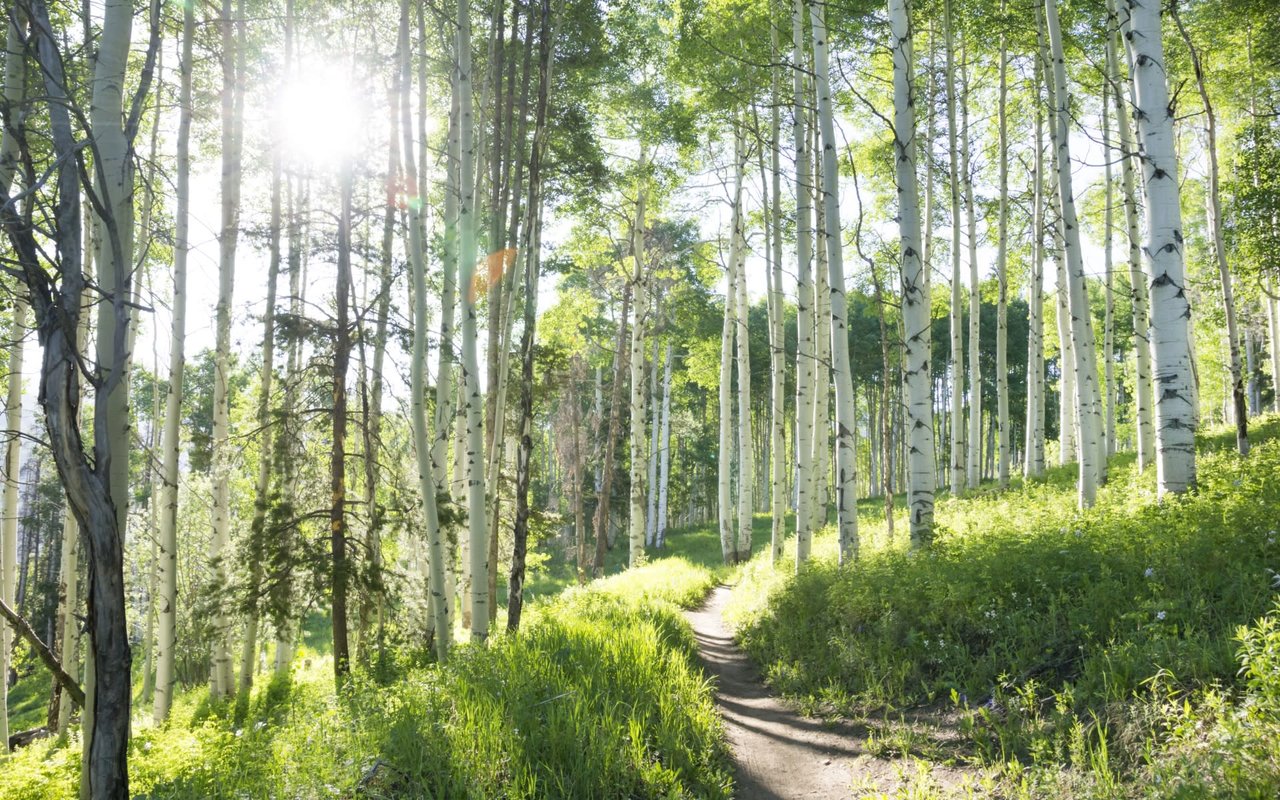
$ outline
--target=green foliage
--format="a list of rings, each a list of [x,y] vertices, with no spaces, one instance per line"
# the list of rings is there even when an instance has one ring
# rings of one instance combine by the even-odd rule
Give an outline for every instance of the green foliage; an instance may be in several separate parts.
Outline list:
[[[1280,694],[1276,681],[1280,635],[1271,619],[1240,629],[1273,609],[1280,541],[1274,526],[1280,507],[1280,443],[1274,440],[1280,421],[1273,418],[1253,429],[1260,442],[1246,460],[1233,454],[1227,442],[1210,438],[1200,459],[1198,492],[1156,504],[1150,475],[1138,476],[1129,455],[1118,456],[1096,508],[1078,513],[1070,470],[1053,471],[1048,480],[938,503],[940,529],[933,549],[912,553],[902,541],[871,550],[850,570],[820,557],[795,576],[776,573],[758,559],[745,568],[731,616],[744,643],[778,689],[812,707],[853,715],[913,706],[956,707],[963,721],[966,755],[1023,776],[1028,796],[1063,796],[1074,780],[1086,787],[1077,796],[1113,796],[1108,788],[1160,774],[1201,788],[1158,796],[1275,796],[1274,744],[1263,744],[1280,726]],[[1199,754],[1207,769],[1186,768],[1188,754]],[[1237,677],[1237,645],[1244,668]]]
[[[245,797],[494,798],[590,797],[597,798],[729,798],[727,753],[709,687],[695,661],[696,643],[678,608],[696,603],[716,581],[709,571],[675,557],[574,590],[534,610],[520,634],[496,637],[487,647],[462,646],[448,664],[406,667],[398,680],[387,685],[359,672],[340,696],[332,694],[332,665],[328,658],[307,658],[292,680],[278,680],[258,689],[243,722],[232,722],[229,708],[206,707],[201,689],[179,696],[171,722],[162,729],[136,724],[130,754],[131,784],[136,797],[152,799]],[[78,775],[78,737],[67,746],[46,741],[21,750],[0,773],[0,796],[10,800],[71,797]]]

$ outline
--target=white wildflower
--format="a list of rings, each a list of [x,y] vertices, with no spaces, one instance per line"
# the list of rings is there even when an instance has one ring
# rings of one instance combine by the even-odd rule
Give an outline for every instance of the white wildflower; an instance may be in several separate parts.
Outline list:
[[[1156,621],[1164,621],[1166,617],[1166,611],[1159,611],[1156,615]]]

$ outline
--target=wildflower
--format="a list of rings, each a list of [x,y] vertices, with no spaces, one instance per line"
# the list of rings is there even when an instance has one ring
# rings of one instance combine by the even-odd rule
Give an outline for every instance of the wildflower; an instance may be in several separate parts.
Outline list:
[[[1144,571],[1144,578],[1150,579],[1154,577],[1155,572],[1153,568],[1149,567]]]
[[[996,616],[996,611],[993,609],[989,609],[985,612],[985,616],[989,619],[994,619]]]
[[[1156,621],[1164,621],[1166,617],[1166,611],[1159,611],[1156,615]]]

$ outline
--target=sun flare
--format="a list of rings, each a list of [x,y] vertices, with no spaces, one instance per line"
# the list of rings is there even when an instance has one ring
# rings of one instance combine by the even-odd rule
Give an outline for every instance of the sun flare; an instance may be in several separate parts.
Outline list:
[[[336,167],[342,160],[354,156],[360,148],[366,111],[359,93],[347,73],[333,68],[307,69],[285,85],[280,94],[275,109],[275,120],[286,160],[318,168]]]

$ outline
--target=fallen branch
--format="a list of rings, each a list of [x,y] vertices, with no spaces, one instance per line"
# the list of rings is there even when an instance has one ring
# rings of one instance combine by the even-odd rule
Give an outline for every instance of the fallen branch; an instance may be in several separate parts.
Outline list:
[[[83,708],[85,703],[85,695],[83,690],[73,678],[63,670],[56,655],[52,651],[38,636],[27,621],[0,599],[0,614],[6,618],[17,634],[29,642],[43,661],[77,706]]]

